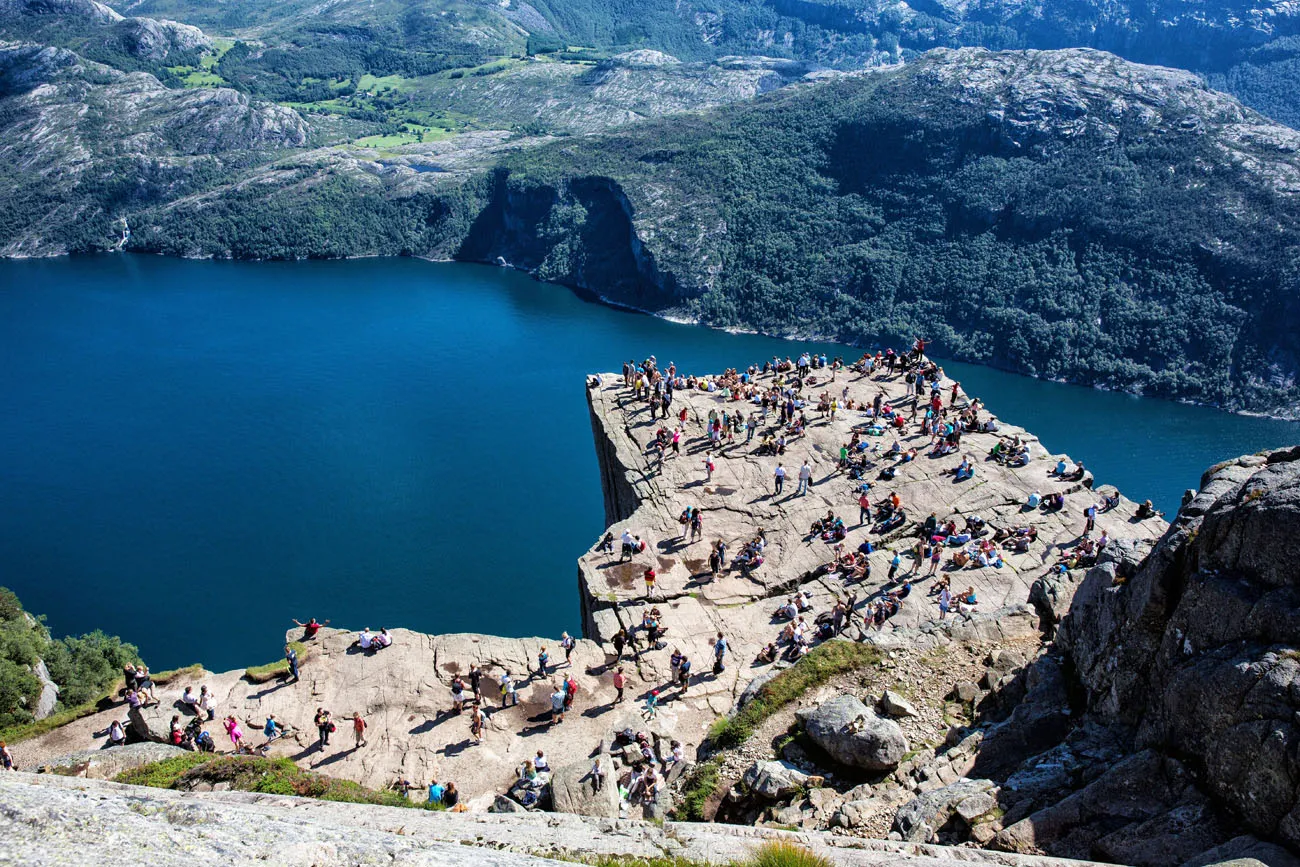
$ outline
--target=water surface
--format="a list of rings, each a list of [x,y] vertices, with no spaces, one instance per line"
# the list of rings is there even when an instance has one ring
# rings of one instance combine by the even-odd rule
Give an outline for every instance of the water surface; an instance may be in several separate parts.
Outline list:
[[[332,618],[338,626],[551,635],[580,629],[575,559],[603,531],[603,507],[583,387],[583,374],[653,353],[690,371],[707,372],[795,352],[788,342],[677,325],[581,300],[569,291],[496,268],[401,259],[284,263],[236,263],[113,256],[0,263],[0,579],[60,634],[102,628],[137,643],[156,669],[199,661],[219,669],[273,660],[290,617]],[[946,368],[1001,416],[1034,430],[1049,448],[1070,453],[1130,496],[1171,509],[1210,463],[1245,452],[1300,441],[1300,425],[1044,382],[966,365],[948,364]]]

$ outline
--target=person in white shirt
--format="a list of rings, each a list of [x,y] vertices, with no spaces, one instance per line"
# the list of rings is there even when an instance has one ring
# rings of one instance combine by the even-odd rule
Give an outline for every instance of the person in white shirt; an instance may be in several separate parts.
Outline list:
[[[378,634],[373,637],[373,644],[378,649],[390,647],[392,643],[392,638],[387,631],[385,627]]]
[[[368,627],[365,627],[359,635],[358,641],[360,648],[364,650],[368,650],[371,649],[374,639]]]
[[[786,472],[782,465],[778,464],[774,472],[774,495],[781,494],[786,476]]]
[[[799,471],[799,483],[797,493],[801,495],[806,495],[811,484],[812,472],[811,467],[805,459]]]
[[[199,712],[199,698],[193,692],[193,686],[186,686],[180,701],[189,708],[197,716]]]

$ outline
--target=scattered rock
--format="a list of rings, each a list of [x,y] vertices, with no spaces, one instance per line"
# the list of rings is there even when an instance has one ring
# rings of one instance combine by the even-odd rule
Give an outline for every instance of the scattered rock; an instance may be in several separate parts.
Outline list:
[[[916,707],[897,693],[887,689],[881,697],[880,704],[882,710],[891,717],[914,717],[919,716]]]

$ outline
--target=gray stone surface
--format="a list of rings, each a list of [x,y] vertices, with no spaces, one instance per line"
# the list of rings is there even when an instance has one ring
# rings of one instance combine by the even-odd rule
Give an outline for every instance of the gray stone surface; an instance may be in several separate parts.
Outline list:
[[[984,797],[993,800],[991,794],[997,792],[993,781],[983,780],[961,779],[951,784],[920,795],[899,808],[895,817],[893,828],[904,840],[922,843],[931,841],[957,811],[960,804],[977,797]]]
[[[747,769],[741,780],[752,793],[768,800],[778,800],[792,796],[809,781],[809,775],[790,762],[784,761],[757,761]]]
[[[885,690],[880,701],[880,707],[889,717],[916,717],[918,714],[915,706],[893,690]]]
[[[845,694],[831,699],[816,707],[803,709],[798,712],[798,717],[811,739],[837,761],[855,768],[875,771],[890,770],[897,766],[908,749],[907,742],[898,723],[879,717],[854,696]]]
[[[108,782],[12,772],[0,776],[0,862],[33,867],[80,867],[92,863],[184,867],[200,863],[257,867],[324,867],[328,865],[397,865],[409,867],[541,867],[552,862],[535,857],[544,853],[635,858],[675,857],[722,865],[750,857],[755,846],[768,839],[793,840],[830,859],[838,867],[952,867],[993,864],[1002,867],[1078,867],[1078,863],[1055,859],[736,826],[589,818],[563,814],[452,814],[244,793],[188,793],[123,786]]]
[[[551,787],[554,809],[561,812],[597,817],[616,818],[619,814],[619,798],[617,785],[610,779],[608,771],[605,782],[598,791],[590,774],[592,761],[581,761],[553,769],[551,777]],[[605,761],[607,767],[609,760],[606,756]]]
[[[1292,807],[1300,798],[1300,772],[1292,758],[1300,735],[1300,568],[1300,449],[1287,449],[1226,462],[1206,473],[1198,491],[1146,559],[1119,544],[1084,578],[1057,641],[1069,656],[1085,689],[1090,710],[1102,721],[1137,727],[1137,742],[1176,755],[1199,757],[1205,766],[1199,777],[1207,793],[1243,818],[1249,830],[1300,847],[1300,816]]]

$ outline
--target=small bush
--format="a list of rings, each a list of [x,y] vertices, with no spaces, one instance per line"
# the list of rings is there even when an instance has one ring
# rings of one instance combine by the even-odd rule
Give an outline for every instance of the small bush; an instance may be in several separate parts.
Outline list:
[[[834,867],[833,861],[813,852],[801,845],[792,841],[774,840],[765,843],[760,846],[753,857],[744,863],[742,867]]]

